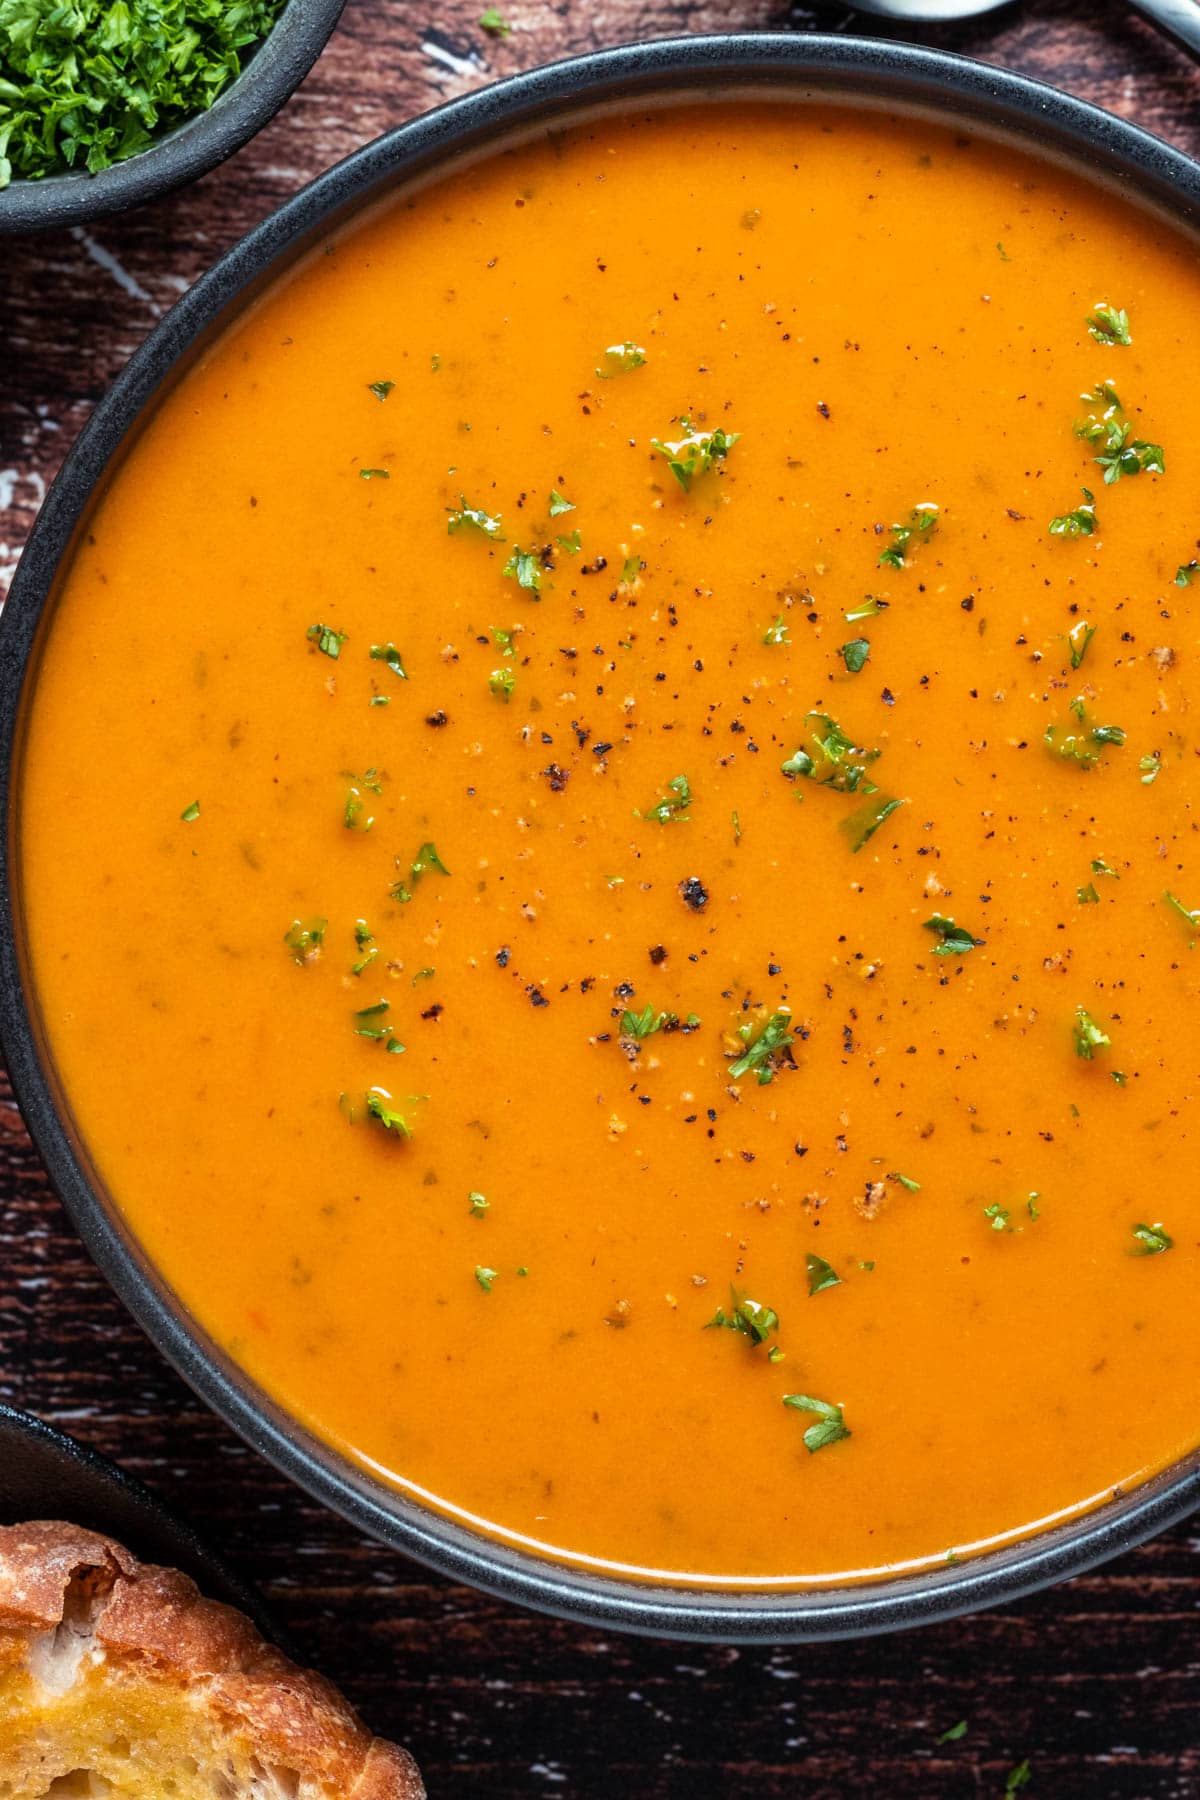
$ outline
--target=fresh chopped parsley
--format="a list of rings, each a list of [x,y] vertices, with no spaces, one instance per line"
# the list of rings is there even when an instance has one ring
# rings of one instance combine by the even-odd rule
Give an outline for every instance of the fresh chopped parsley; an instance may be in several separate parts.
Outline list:
[[[306,630],[306,639],[315,645],[320,653],[334,660],[339,659],[341,646],[348,640],[348,634],[322,623],[315,623]]]
[[[1099,904],[1099,893],[1092,882],[1077,888],[1077,901],[1081,904]]]
[[[1169,891],[1164,891],[1163,898],[1167,905],[1195,931],[1200,931],[1200,908],[1193,910],[1187,908],[1182,901]]]
[[[401,656],[395,645],[390,641],[385,644],[372,644],[369,649],[369,657],[373,660],[384,661],[388,667],[399,679],[407,680],[408,676],[403,664]]]
[[[391,1003],[384,999],[372,1005],[355,1011],[352,1016],[355,1021],[354,1029],[356,1034],[365,1038],[384,1043],[386,1051],[391,1054],[403,1054],[406,1046],[397,1038],[389,1025],[385,1023]]]
[[[507,704],[516,686],[516,676],[513,670],[507,667],[492,669],[488,678],[490,692]]]
[[[468,1196],[469,1206],[468,1210],[471,1215],[482,1219],[490,1209],[491,1204],[481,1192],[471,1191]]]
[[[1083,396],[1084,401],[1103,405],[1103,412],[1090,414],[1075,426],[1076,435],[1100,450],[1095,459],[1103,471],[1105,483],[1111,485],[1123,477],[1146,471],[1164,473],[1164,460],[1162,446],[1131,437],[1133,425],[1124,415],[1124,410],[1114,387],[1107,381]]]
[[[1097,525],[1094,496],[1089,488],[1083,487],[1084,502],[1072,511],[1051,519],[1048,528],[1052,536],[1073,538],[1093,535]]]
[[[793,1409],[816,1415],[816,1422],[808,1427],[802,1436],[805,1446],[812,1454],[840,1440],[849,1438],[851,1434],[844,1421],[843,1407],[805,1394],[789,1394],[782,1396],[783,1404]]]
[[[1131,1254],[1137,1256],[1149,1256],[1163,1253],[1174,1247],[1174,1240],[1163,1228],[1159,1221],[1152,1225],[1141,1223],[1135,1224],[1131,1231],[1136,1244]]]
[[[646,363],[647,357],[645,349],[629,341],[606,347],[602,353],[601,364],[596,367],[595,374],[602,379],[609,379],[619,374],[632,372]]]
[[[559,547],[570,555],[576,555],[580,553],[582,546],[582,537],[579,529],[575,528],[569,534],[557,536],[555,540]]]
[[[965,954],[982,944],[983,940],[976,939],[969,930],[956,924],[953,919],[936,914],[924,922],[923,928],[936,934],[940,941],[933,947],[932,954],[936,956],[944,956]]]
[[[819,1256],[811,1252],[806,1254],[806,1271],[809,1296],[813,1297],[825,1290],[841,1284],[841,1279],[831,1265]]]
[[[375,1121],[387,1132],[408,1141],[412,1136],[412,1130],[403,1114],[389,1105],[391,1097],[384,1089],[373,1088],[365,1094],[366,1116]]]
[[[903,799],[889,796],[880,792],[875,792],[873,797],[839,822],[839,828],[848,841],[853,853],[860,851],[891,814],[906,803]]]
[[[1109,347],[1128,347],[1133,343],[1126,310],[1116,308],[1105,302],[1098,302],[1085,322],[1094,341]]]
[[[943,1732],[935,1740],[935,1744],[939,1746],[960,1741],[967,1733],[969,1723],[965,1720],[961,1720]]]
[[[1177,586],[1183,588],[1200,578],[1200,558],[1192,558],[1186,563],[1179,566],[1174,579]]]
[[[498,1273],[495,1269],[482,1266],[475,1266],[474,1277],[481,1289],[486,1293],[491,1292]]]
[[[792,1018],[789,1011],[780,1010],[770,1015],[756,1035],[754,1021],[746,1021],[736,1029],[746,1047],[731,1064],[727,1074],[734,1082],[741,1079],[753,1070],[760,1086],[770,1083],[782,1061],[792,1061]]]
[[[1080,729],[1052,724],[1046,726],[1043,736],[1044,742],[1051,753],[1065,760],[1074,761],[1081,769],[1090,770],[1100,761],[1102,749],[1107,746],[1123,747],[1126,739],[1125,729],[1114,725],[1094,725],[1090,723],[1083,698],[1078,697],[1069,703],[1069,709],[1078,722]]]
[[[520,588],[536,596],[540,595],[542,570],[538,553],[533,550],[524,550],[515,544],[502,572],[505,577],[515,580]]]
[[[396,385],[392,380],[383,380],[368,383],[369,390],[381,403],[385,401]]]
[[[483,11],[479,17],[478,23],[481,29],[490,34],[501,39],[505,39],[511,35],[513,27],[502,15],[495,6],[490,6]]]
[[[639,1013],[627,1008],[621,1013],[619,1030],[622,1037],[641,1040],[666,1028],[673,1029],[679,1024],[675,1015],[654,1008],[648,1003]],[[699,1022],[695,1015],[689,1015],[688,1028]]]
[[[896,1182],[909,1192],[920,1192],[921,1184],[912,1178],[897,1171],[891,1171],[886,1179]]]
[[[390,479],[390,472],[387,468],[373,467],[360,467],[359,472],[360,479],[367,481],[378,479]]]
[[[566,499],[557,489],[551,489],[548,508],[550,518],[557,517],[576,509],[575,504]]]
[[[763,634],[762,641],[764,645],[772,646],[785,645],[790,643],[789,629],[782,613],[779,613]]]
[[[77,0],[66,6],[52,0],[4,0],[0,22],[0,190],[16,179],[37,180],[73,169],[94,174],[137,154],[192,116],[207,111],[241,71],[248,51],[269,33],[282,8],[282,0],[246,0],[233,6],[222,0]]]
[[[390,897],[402,903],[409,903],[413,897],[412,889],[432,869],[448,876],[452,874],[442,860],[433,841],[426,841],[420,847],[410,866],[410,885],[399,879],[389,890]]]
[[[1103,858],[1094,858],[1090,865],[1092,873],[1100,876],[1120,880],[1119,872],[1114,868]]]
[[[374,814],[364,814],[366,805],[362,793],[367,792],[379,797],[382,793],[382,774],[377,768],[370,768],[360,777],[348,772],[344,778],[349,782],[342,821],[347,829],[365,832],[373,828]]]
[[[681,774],[668,781],[668,793],[649,808],[641,812],[639,816],[664,824],[670,822],[688,822],[690,815],[687,810],[692,803],[692,794],[687,776]]]
[[[704,1329],[722,1328],[734,1331],[744,1336],[756,1347],[762,1345],[779,1327],[779,1316],[772,1308],[732,1290],[732,1305],[729,1312],[720,1307]]]
[[[708,432],[694,430],[690,419],[685,416],[679,420],[685,435],[675,441],[651,440],[652,447],[666,458],[669,468],[684,491],[689,491],[693,480],[724,460],[740,439],[741,433],[728,433],[720,427]]]
[[[888,609],[888,604],[886,600],[874,595],[868,594],[858,606],[852,610],[845,613],[844,617],[847,623],[855,624],[865,619],[878,616]]]
[[[1066,638],[1069,650],[1071,668],[1076,671],[1082,664],[1090,644],[1095,634],[1096,627],[1081,619],[1067,631]]]
[[[922,503],[912,510],[908,524],[894,523],[891,528],[891,541],[879,557],[879,564],[900,570],[906,567],[910,559],[910,550],[927,541],[937,527],[939,508],[933,503]]]
[[[861,672],[867,662],[870,652],[870,640],[860,637],[848,641],[840,647],[840,653],[848,672],[854,674]]]
[[[499,538],[502,533],[502,521],[500,515],[490,515],[485,509],[469,506],[464,495],[460,497],[460,506],[456,509],[448,508],[448,533],[452,535],[464,531],[477,531],[489,539]]]
[[[874,784],[865,779],[868,765],[880,755],[879,750],[859,747],[831,716],[814,711],[808,714],[806,720],[812,748],[801,747],[781,765],[782,773],[790,779],[804,778],[846,794],[861,791],[865,794],[877,792]]]
[[[1154,750],[1141,757],[1138,766],[1142,785],[1153,785],[1161,771],[1161,752]]]
[[[293,959],[298,965],[303,966],[314,960],[319,955],[327,928],[327,919],[316,918],[305,923],[297,918],[284,935],[283,941],[291,951]]]
[[[199,801],[196,800],[191,803],[181,812],[180,816],[181,822],[194,822],[199,819],[201,810]]]
[[[354,936],[356,947],[364,953],[352,966],[352,974],[358,978],[366,968],[378,955],[378,949],[374,942],[374,936],[364,919],[356,920],[354,928]]]
[[[984,1216],[989,1220],[992,1231],[1002,1232],[1010,1229],[1010,1212],[998,1202],[993,1202],[983,1208]]]
[[[1086,1060],[1093,1060],[1097,1051],[1105,1050],[1111,1047],[1111,1039],[1082,1005],[1075,1009],[1073,1032],[1076,1057]]]
[[[639,580],[643,565],[640,557],[636,554],[632,553],[625,556],[622,564],[621,583],[627,586],[631,585]]]

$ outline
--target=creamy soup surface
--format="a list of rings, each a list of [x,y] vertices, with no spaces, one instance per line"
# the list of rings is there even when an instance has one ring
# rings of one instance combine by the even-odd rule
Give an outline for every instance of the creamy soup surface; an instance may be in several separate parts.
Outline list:
[[[66,573],[41,664],[23,759],[19,851],[31,971],[52,1054],[97,1168],[139,1239],[206,1331],[301,1422],[391,1483],[547,1553],[702,1580],[794,1584],[957,1557],[1091,1505],[1173,1461],[1199,1438],[1194,1096],[1200,1083],[1200,773],[1195,706],[1200,592],[1200,438],[1192,377],[1200,288],[1196,247],[1103,191],[985,140],[882,114],[746,102],[601,121],[485,159],[367,215],[291,272],[208,349],[119,462]]]

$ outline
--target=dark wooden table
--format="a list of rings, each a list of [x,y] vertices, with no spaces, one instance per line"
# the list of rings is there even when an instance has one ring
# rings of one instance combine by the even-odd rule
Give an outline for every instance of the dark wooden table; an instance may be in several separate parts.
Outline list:
[[[1200,1567],[1186,1526],[1089,1577],[1009,1608],[898,1639],[772,1652],[702,1649],[597,1634],[523,1613],[436,1578],[355,1533],[276,1475],[198,1404],[132,1324],[85,1257],[52,1194],[5,1088],[0,1089],[0,1397],[57,1423],[138,1473],[257,1583],[307,1656],[340,1682],[378,1730],[407,1740],[421,1759],[432,1796],[663,1796],[742,1800],[999,1796],[1019,1759],[1031,1760],[1030,1800],[1195,1800],[1200,1794]],[[0,580],[6,579],[62,455],[125,358],[180,292],[246,229],[330,162],[415,112],[514,69],[624,39],[728,28],[869,29],[871,22],[840,5],[791,9],[772,0],[505,0],[516,32],[501,44],[477,28],[481,0],[349,0],[340,30],[299,94],[249,148],[194,187],[130,217],[52,238],[5,242],[0,257],[0,320],[4,373],[0,405]],[[1123,5],[1094,0],[1049,0],[923,34],[927,41],[1051,79],[1200,154],[1200,69]],[[937,1735],[963,1718],[970,1726],[961,1741],[938,1748]]]

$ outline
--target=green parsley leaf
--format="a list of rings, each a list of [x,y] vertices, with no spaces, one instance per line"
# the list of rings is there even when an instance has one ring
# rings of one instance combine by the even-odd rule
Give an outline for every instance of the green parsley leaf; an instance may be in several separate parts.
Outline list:
[[[1161,752],[1154,750],[1139,759],[1138,767],[1141,772],[1141,785],[1152,785],[1161,771]]]
[[[779,613],[763,634],[762,641],[764,645],[772,646],[785,645],[790,643],[789,629],[782,613]]]
[[[456,509],[448,509],[448,533],[452,535],[465,531],[477,531],[489,539],[498,539],[502,534],[502,521],[500,515],[491,515],[483,509],[469,506],[464,495],[460,497],[460,506]]]
[[[1187,586],[1192,582],[1200,578],[1200,558],[1193,558],[1178,567],[1174,580],[1176,585],[1182,588]]]
[[[376,1122],[387,1132],[405,1140],[412,1139],[412,1130],[403,1115],[389,1105],[391,1096],[382,1088],[373,1088],[366,1093],[365,1100],[367,1117]]]
[[[855,674],[861,672],[868,659],[870,651],[870,640],[861,637],[853,639],[842,645],[840,649],[847,671]]]
[[[358,950],[367,952],[352,966],[352,974],[358,978],[364,970],[378,956],[378,949],[374,944],[374,937],[365,920],[356,920],[354,928],[355,943]]]
[[[647,355],[643,348],[629,341],[607,347],[602,353],[602,362],[594,371],[600,379],[609,379],[620,374],[632,372],[646,363]]]
[[[359,472],[360,479],[368,481],[375,479],[390,479],[390,471],[385,468],[371,467],[360,467]]]
[[[791,1013],[783,1009],[770,1015],[756,1035],[754,1023],[748,1020],[737,1028],[737,1034],[747,1047],[731,1064],[728,1073],[730,1080],[738,1081],[753,1070],[760,1085],[771,1083],[778,1066],[784,1061],[792,1061]]]
[[[811,1252],[806,1254],[806,1269],[809,1296],[814,1297],[821,1292],[836,1285],[841,1285],[841,1279],[831,1265],[820,1257]]]
[[[355,1011],[351,1017],[358,1022],[354,1026],[355,1034],[371,1040],[383,1042],[389,1054],[404,1054],[405,1046],[395,1036],[390,1027],[385,1022],[391,1003],[384,999],[372,1005]]]
[[[849,841],[852,852],[859,852],[891,814],[907,802],[876,791],[875,796],[839,822],[839,828]]]
[[[736,1290],[731,1290],[733,1303],[729,1313],[720,1307],[704,1329],[722,1328],[734,1331],[744,1336],[756,1347],[765,1343],[770,1336],[778,1330],[779,1318],[772,1308],[752,1299],[739,1295]]]
[[[549,516],[553,518],[577,509],[575,504],[566,499],[557,489],[552,489],[549,498]]]
[[[432,869],[448,876],[452,874],[442,860],[433,841],[426,841],[420,847],[410,866],[410,877],[413,888]],[[389,890],[390,897],[402,903],[409,903],[413,897],[412,889],[402,880],[398,880]]]
[[[685,435],[675,441],[651,440],[653,449],[665,457],[672,473],[685,492],[689,492],[693,480],[721,463],[740,439],[741,433],[728,433],[720,427],[708,432],[694,431],[689,417],[682,417],[680,421]]]
[[[643,565],[639,556],[635,554],[629,554],[624,558],[621,575],[621,583],[627,586],[631,585],[639,580]]]
[[[504,576],[515,580],[520,588],[539,597],[541,588],[542,568],[537,552],[532,550],[527,551],[514,544],[511,554],[502,571]]]
[[[180,818],[182,822],[194,822],[199,819],[201,810],[199,800],[191,802],[181,813]]]
[[[638,816],[664,824],[670,822],[688,822],[690,816],[687,811],[692,802],[692,794],[687,775],[678,775],[670,780],[667,785],[669,790],[667,796],[659,799],[652,807],[641,812]]]
[[[516,685],[516,677],[514,671],[506,667],[492,669],[488,678],[489,688],[493,695],[507,703],[511,697]]]
[[[1071,669],[1076,670],[1082,665],[1089,646],[1097,628],[1082,619],[1068,630],[1066,637],[1069,649]]]
[[[309,627],[306,632],[306,639],[314,644],[320,653],[334,660],[339,659],[341,646],[348,640],[348,634],[322,623],[318,623]]]
[[[886,1179],[896,1182],[909,1192],[920,1192],[921,1184],[909,1177],[897,1171],[891,1171]]]
[[[935,1740],[936,1745],[940,1746],[949,1743],[961,1741],[968,1731],[968,1721],[961,1720],[939,1735]]]
[[[491,1293],[498,1271],[484,1266],[476,1266],[474,1273],[475,1279],[485,1293]]]
[[[1120,878],[1118,871],[1114,868],[1103,858],[1094,858],[1090,866],[1093,873],[1101,876],[1119,880]]]
[[[656,1011],[651,1004],[647,1003],[640,1013],[627,1009],[622,1013],[620,1021],[620,1036],[640,1040],[656,1033],[671,1022],[674,1016],[662,1011]]]
[[[984,1215],[990,1222],[991,1227],[994,1231],[1001,1232],[1010,1229],[1010,1212],[998,1202],[993,1202],[983,1208]]]
[[[1084,502],[1073,511],[1051,519],[1048,529],[1053,536],[1074,538],[1093,535],[1097,523],[1095,511],[1094,496],[1088,488],[1083,487]]]
[[[369,391],[382,403],[386,400],[395,386],[395,382],[388,380],[372,382],[368,384]]]
[[[490,6],[481,13],[478,22],[480,28],[492,35],[504,40],[511,35],[513,27],[501,14],[495,6]]]
[[[1089,883],[1077,889],[1077,901],[1081,904],[1094,904],[1099,902],[1099,895],[1093,883]]]
[[[1150,1225],[1138,1222],[1132,1229],[1132,1234],[1135,1240],[1135,1247],[1130,1253],[1136,1256],[1147,1256],[1161,1254],[1174,1247],[1174,1240],[1163,1228],[1160,1222]]]
[[[366,804],[363,798],[364,791],[379,797],[382,793],[382,773],[375,768],[370,768],[360,777],[346,771],[344,778],[349,782],[342,821],[347,829],[366,832],[374,826],[374,814],[363,815]]]
[[[1032,1778],[1031,1766],[1028,1759],[1025,1759],[1008,1772],[1004,1790],[1004,1800],[1008,1800],[1028,1785]]]
[[[1119,310],[1104,301],[1095,304],[1093,311],[1087,318],[1086,322],[1090,334],[1096,342],[1109,347],[1128,347],[1133,343],[1127,314],[1123,309]]]
[[[865,779],[868,765],[880,755],[879,750],[859,747],[831,716],[814,711],[807,714],[806,721],[812,748],[801,747],[781,765],[781,772],[790,779],[804,778],[846,794],[861,791],[865,794],[877,792],[874,784]]]
[[[1097,1052],[1111,1048],[1111,1039],[1083,1007],[1079,1005],[1075,1011],[1073,1032],[1076,1057],[1086,1060],[1092,1060]]]
[[[469,1204],[469,1212],[472,1216],[482,1218],[490,1209],[491,1204],[481,1192],[471,1191],[468,1196]]]
[[[893,524],[891,528],[891,542],[879,557],[879,564],[900,570],[906,567],[910,559],[909,547],[915,537],[914,549],[929,538],[937,527],[939,507],[932,503],[922,503],[913,509],[908,524]]]
[[[327,920],[315,917],[306,924],[296,919],[285,934],[283,940],[292,953],[293,959],[298,965],[303,966],[314,960],[319,955],[327,927]]]
[[[369,657],[373,660],[384,661],[392,672],[400,679],[407,680],[408,676],[402,662],[401,656],[395,645],[390,641],[385,644],[372,644],[369,649]]]
[[[1049,750],[1060,758],[1075,762],[1081,769],[1090,770],[1101,760],[1101,752],[1105,746],[1123,747],[1126,737],[1124,729],[1113,725],[1094,726],[1090,723],[1082,697],[1078,697],[1069,703],[1069,708],[1083,729],[1079,730],[1048,723],[1043,735],[1043,740]]]
[[[851,1431],[845,1426],[842,1406],[803,1394],[782,1395],[782,1403],[790,1408],[817,1415],[817,1422],[805,1429],[803,1441],[810,1453],[815,1453],[824,1447],[851,1436]]]
[[[868,594],[858,607],[845,613],[844,617],[847,623],[855,624],[865,619],[878,616],[887,610],[889,603],[884,599]]]
[[[960,955],[982,945],[983,940],[976,939],[970,931],[956,924],[954,920],[940,915],[934,915],[924,922],[924,929],[934,932],[940,940],[931,953],[937,956]]]
[[[576,555],[580,553],[582,545],[581,531],[577,527],[570,534],[557,536],[555,541],[562,550],[570,555]]]
[[[1200,908],[1191,911],[1171,891],[1164,891],[1163,898],[1167,905],[1194,930],[1200,931]]]

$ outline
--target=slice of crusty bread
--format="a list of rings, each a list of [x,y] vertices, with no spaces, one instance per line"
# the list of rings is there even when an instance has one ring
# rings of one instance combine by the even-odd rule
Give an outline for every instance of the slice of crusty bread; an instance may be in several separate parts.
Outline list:
[[[0,1800],[106,1796],[154,1800],[424,1800],[418,1769],[404,1750],[373,1737],[333,1687],[266,1644],[243,1614],[203,1598],[188,1576],[141,1563],[117,1542],[70,1524],[44,1521],[0,1528]]]

